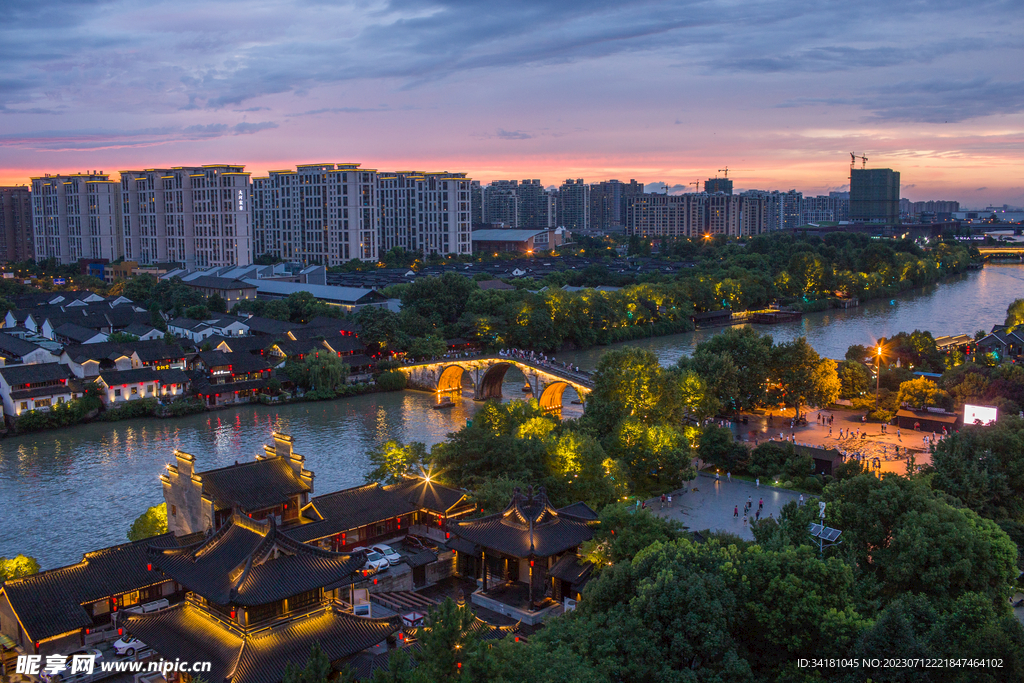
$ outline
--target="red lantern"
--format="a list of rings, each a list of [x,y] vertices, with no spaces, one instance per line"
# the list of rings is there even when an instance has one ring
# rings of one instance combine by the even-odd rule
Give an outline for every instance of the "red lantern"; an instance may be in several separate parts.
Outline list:
[[[123,628],[119,628],[118,631],[118,635],[121,636],[123,635]]]
[[[373,585],[377,585],[379,579],[375,578],[373,580]]]
[[[450,532],[446,532],[445,535],[446,540],[450,539]]]
[[[534,560],[531,559],[530,562],[530,566],[531,568],[534,567]]]
[[[230,617],[232,620],[236,619],[236,610],[232,609],[230,612]]]
[[[515,636],[515,642],[519,642],[519,636]]]
[[[150,563],[148,564],[147,565],[147,571],[152,571],[152,564]]]
[[[92,629],[86,628],[85,630],[85,634],[88,635],[90,634],[91,630]]]

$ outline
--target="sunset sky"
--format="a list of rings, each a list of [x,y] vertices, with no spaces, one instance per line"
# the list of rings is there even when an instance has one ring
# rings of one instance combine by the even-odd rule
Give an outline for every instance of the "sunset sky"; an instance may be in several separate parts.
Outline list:
[[[5,20],[0,26],[0,184],[18,184],[45,173],[240,162],[255,174],[312,162],[358,162],[369,168],[466,171],[475,179],[538,178],[550,186],[570,177],[668,183],[678,191],[727,167],[738,188],[789,189],[815,194],[846,188],[850,152],[867,155],[869,167],[889,167],[902,172],[902,195],[913,200],[951,199],[972,207],[999,204],[1024,205],[1024,9],[1019,1],[851,0],[616,2],[484,2],[480,0],[321,2],[151,0],[5,3]]]

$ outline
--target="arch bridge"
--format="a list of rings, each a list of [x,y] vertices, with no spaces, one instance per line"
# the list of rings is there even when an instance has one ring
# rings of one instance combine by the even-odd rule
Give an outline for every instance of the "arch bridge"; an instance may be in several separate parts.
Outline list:
[[[406,375],[408,388],[435,392],[439,398],[449,393],[461,392],[464,374],[468,373],[473,382],[475,401],[502,397],[501,387],[508,369],[515,365],[522,373],[543,410],[552,412],[561,411],[564,391],[568,387],[572,387],[582,401],[595,386],[589,373],[577,373],[527,360],[497,356],[487,356],[474,358],[448,359],[404,366],[398,369]]]

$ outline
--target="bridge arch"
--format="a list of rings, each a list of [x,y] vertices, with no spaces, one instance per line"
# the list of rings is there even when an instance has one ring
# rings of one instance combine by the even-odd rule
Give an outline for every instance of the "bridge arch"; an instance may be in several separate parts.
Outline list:
[[[506,373],[513,363],[501,362],[494,364],[487,368],[480,380],[477,390],[477,398],[481,399],[502,398],[502,385]]]
[[[441,393],[461,391],[463,375],[467,371],[459,365],[452,365],[444,368],[438,376],[437,383],[437,392]]]
[[[539,398],[539,404],[541,409],[546,412],[552,412],[561,411],[563,404],[562,402],[565,389],[570,387],[569,383],[562,381],[555,381],[546,386],[543,390]]]

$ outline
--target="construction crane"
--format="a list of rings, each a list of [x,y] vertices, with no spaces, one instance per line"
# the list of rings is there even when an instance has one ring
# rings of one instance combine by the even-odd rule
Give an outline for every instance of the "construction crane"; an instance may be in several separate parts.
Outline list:
[[[855,167],[855,163],[857,159],[862,159],[862,169],[865,169],[868,158],[862,155],[858,156],[855,152],[850,152],[851,160],[851,170]]]
[[[700,191],[700,187],[699,189],[700,183],[700,179],[695,181],[687,184],[691,184],[695,186],[695,193],[699,193]]]
[[[724,168],[726,169],[718,169],[719,174],[720,173],[724,173],[724,176],[727,180],[728,176],[728,167]]]

